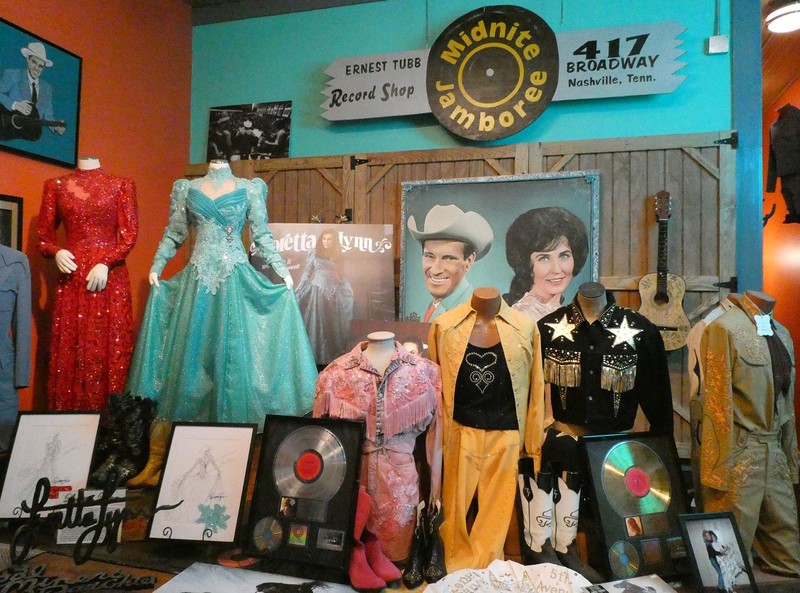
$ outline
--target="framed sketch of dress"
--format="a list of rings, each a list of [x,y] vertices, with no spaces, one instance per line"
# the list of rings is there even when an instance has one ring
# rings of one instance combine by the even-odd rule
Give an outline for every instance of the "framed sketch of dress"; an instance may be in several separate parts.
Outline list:
[[[38,481],[46,477],[50,485],[49,498],[53,505],[58,504],[58,493],[76,492],[86,487],[101,415],[93,412],[81,413],[53,412],[21,412],[18,417],[11,446],[9,460],[0,497],[0,518],[22,518],[26,516],[21,507],[22,501],[31,504]]]
[[[179,505],[174,508],[157,512],[150,521],[149,534],[150,539],[168,539],[198,541],[235,542],[245,494],[256,424],[241,424],[225,423],[215,424],[174,422],[164,469],[162,473],[156,506]]]

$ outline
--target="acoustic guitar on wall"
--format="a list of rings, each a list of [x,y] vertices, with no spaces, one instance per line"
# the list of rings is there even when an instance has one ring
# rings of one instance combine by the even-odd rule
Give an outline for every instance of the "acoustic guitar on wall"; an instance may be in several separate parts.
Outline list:
[[[640,312],[660,330],[666,351],[676,350],[685,345],[690,328],[690,322],[683,308],[683,300],[686,289],[685,281],[681,276],[669,273],[667,268],[668,242],[668,222],[671,215],[670,193],[666,191],[659,191],[655,197],[655,209],[659,228],[657,272],[643,276],[638,285],[641,301]]]

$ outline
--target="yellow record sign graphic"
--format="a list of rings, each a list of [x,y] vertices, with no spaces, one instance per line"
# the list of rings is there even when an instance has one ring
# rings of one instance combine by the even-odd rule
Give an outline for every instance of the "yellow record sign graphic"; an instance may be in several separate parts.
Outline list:
[[[625,541],[617,541],[609,548],[609,563],[611,568],[615,575],[622,578],[634,577],[638,572],[640,564],[639,556],[635,548],[629,543]]]
[[[517,6],[501,5],[483,7],[466,14],[454,21],[439,36],[430,49],[426,72],[426,85],[429,104],[434,115],[445,128],[462,137],[474,140],[493,140],[505,138],[520,131],[537,119],[552,100],[557,87],[559,64],[556,35],[545,21],[535,13]]]
[[[252,538],[253,544],[259,552],[271,552],[276,550],[281,544],[283,533],[283,528],[276,518],[272,517],[264,517],[257,522],[253,530]]]
[[[671,498],[671,485],[668,471],[659,456],[648,445],[635,441],[626,441],[615,446],[608,452],[604,460],[601,473],[602,488],[609,502],[620,516],[644,515],[663,512],[668,508]]]
[[[320,426],[305,426],[295,430],[285,437],[276,451],[273,472],[276,488],[281,495],[291,497],[321,501],[326,501],[332,498],[340,488],[344,480],[347,467],[345,450],[340,440],[329,430]]]

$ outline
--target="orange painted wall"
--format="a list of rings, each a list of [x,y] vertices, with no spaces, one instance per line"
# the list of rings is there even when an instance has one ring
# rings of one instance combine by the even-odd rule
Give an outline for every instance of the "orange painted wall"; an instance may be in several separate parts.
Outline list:
[[[83,58],[78,154],[98,156],[105,171],[134,179],[137,184],[140,228],[137,244],[127,261],[133,285],[135,325],[140,322],[147,295],[147,274],[157,243],[167,221],[171,183],[182,176],[188,158],[191,80],[191,14],[189,6],[181,0],[148,0],[144,2],[121,0],[0,0],[1,17]],[[31,263],[33,303],[33,366],[31,387],[20,390],[20,409],[42,409],[46,407],[47,349],[56,269],[52,260],[43,260],[36,248],[36,224],[44,180],[66,173],[67,169],[0,151],[0,193],[23,197],[23,249]]]
[[[776,208],[775,213],[764,228],[763,241],[763,260],[764,292],[776,298],[777,302],[774,313],[775,318],[788,328],[792,335],[796,354],[800,356],[800,271],[800,224],[781,224],[787,211],[781,192],[779,179],[776,192],[771,194],[764,193],[764,214],[768,213],[774,204]],[[767,165],[769,142],[769,127],[777,117],[777,108],[789,103],[800,108],[800,82],[795,82],[774,105],[765,105],[763,113],[764,180],[766,184]],[[800,398],[796,397],[795,402],[798,420],[800,420]]]

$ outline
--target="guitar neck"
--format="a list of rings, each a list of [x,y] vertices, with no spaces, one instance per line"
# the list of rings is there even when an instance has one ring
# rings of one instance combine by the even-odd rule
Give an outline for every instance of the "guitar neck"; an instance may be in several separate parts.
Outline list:
[[[668,270],[667,266],[668,244],[668,219],[659,219],[658,250],[657,273],[657,288],[656,295],[660,298],[667,298],[667,280]]]

